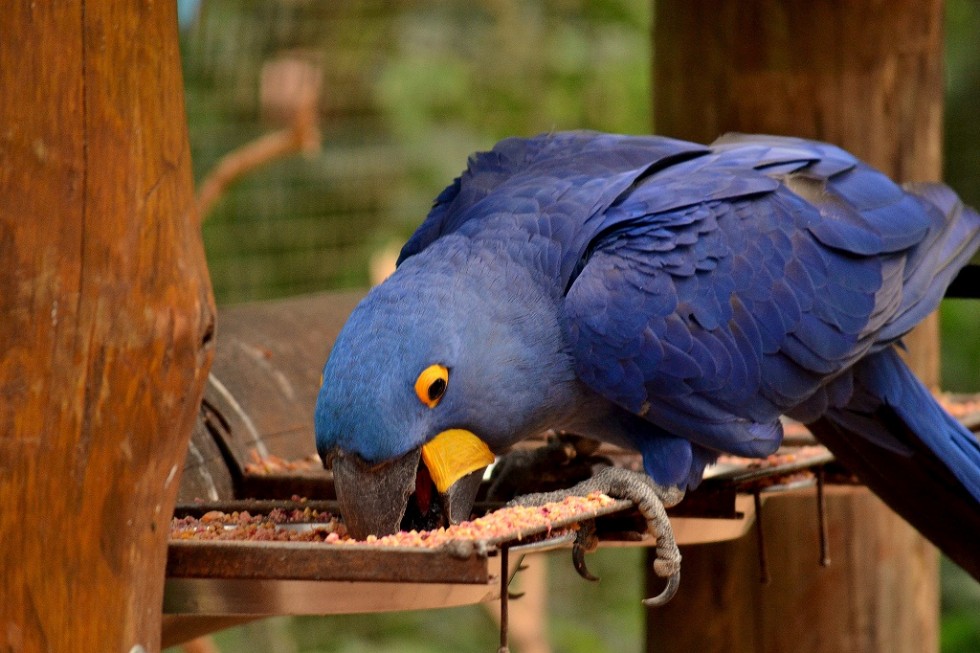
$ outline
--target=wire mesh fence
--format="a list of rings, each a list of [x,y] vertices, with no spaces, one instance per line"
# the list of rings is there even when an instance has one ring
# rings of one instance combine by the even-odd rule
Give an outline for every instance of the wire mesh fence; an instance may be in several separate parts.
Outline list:
[[[551,0],[536,2],[444,2],[359,0],[355,2],[203,0],[182,3],[182,44],[194,173],[199,183],[232,151],[272,131],[287,128],[296,115],[304,88],[294,81],[304,69],[317,96],[313,110],[321,141],[318,151],[269,161],[229,185],[204,220],[204,237],[218,302],[231,302],[368,284],[369,257],[392,242],[400,242],[420,222],[436,194],[464,167],[467,155],[505,136],[571,128],[592,128],[628,132],[646,132],[649,122],[649,8],[646,3]]]

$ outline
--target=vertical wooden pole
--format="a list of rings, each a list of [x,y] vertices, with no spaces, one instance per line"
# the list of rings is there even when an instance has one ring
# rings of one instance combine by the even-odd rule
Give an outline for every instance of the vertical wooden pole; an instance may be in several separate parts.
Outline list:
[[[73,2],[9,2],[0,13],[0,278],[0,651],[133,652],[158,650],[167,531],[184,454],[210,363],[214,308],[194,206],[174,2]]]
[[[655,3],[654,52],[654,121],[658,133],[707,143],[726,131],[774,133],[815,138],[837,143],[899,180],[936,180],[941,174],[943,4],[941,0],[897,0],[893,2],[784,0],[723,1],[659,0]],[[812,495],[787,496],[767,503],[765,537],[773,584],[759,587],[753,541],[688,548],[684,553],[685,582],[669,608],[649,612],[647,642],[649,651],[930,651],[938,648],[937,556],[934,549],[864,489],[835,494],[828,500],[832,566],[825,570],[817,566],[815,510]],[[909,337],[911,365],[925,382],[935,385],[938,379],[937,325],[933,318]],[[801,555],[812,558],[811,565],[800,565]]]

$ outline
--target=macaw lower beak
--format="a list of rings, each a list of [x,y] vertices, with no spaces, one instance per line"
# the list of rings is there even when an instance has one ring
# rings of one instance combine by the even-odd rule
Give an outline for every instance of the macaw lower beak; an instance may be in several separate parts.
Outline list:
[[[455,429],[441,432],[426,444],[410,451],[395,460],[372,464],[355,455],[336,453],[332,461],[335,488],[341,513],[350,535],[356,539],[363,539],[370,535],[382,536],[400,531],[412,494],[417,494],[417,502],[425,514],[427,528],[438,526],[440,521],[456,524],[469,518],[482,479],[483,471],[495,458],[487,445],[469,431]],[[430,510],[431,485],[435,486],[442,510]]]

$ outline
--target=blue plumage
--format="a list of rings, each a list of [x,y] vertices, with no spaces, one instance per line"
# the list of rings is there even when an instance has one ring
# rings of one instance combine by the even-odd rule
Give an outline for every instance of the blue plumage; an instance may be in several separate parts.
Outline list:
[[[502,141],[494,150],[471,157],[468,169],[438,197],[429,216],[403,248],[396,273],[358,308],[328,361],[316,418],[320,451],[347,450],[372,463],[403,454],[443,429],[458,427],[477,433],[495,452],[546,428],[568,429],[633,447],[642,452],[647,473],[662,485],[694,486],[718,452],[766,456],[782,441],[781,413],[820,423],[832,441],[862,438],[916,465],[921,458],[931,470],[943,469],[967,505],[980,505],[980,460],[975,439],[944,414],[893,354],[892,345],[938,304],[948,282],[980,244],[980,217],[940,185],[899,186],[836,146],[785,137],[730,135],[707,147],[663,138],[571,132]],[[411,386],[420,370],[434,361],[446,366],[451,374],[443,405],[428,411],[412,400]],[[875,467],[865,451],[848,462]],[[878,420],[885,405],[897,423]]]

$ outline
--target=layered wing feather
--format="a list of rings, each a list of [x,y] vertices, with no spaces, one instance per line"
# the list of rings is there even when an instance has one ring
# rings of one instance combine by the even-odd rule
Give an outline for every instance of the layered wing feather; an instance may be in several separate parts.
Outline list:
[[[472,155],[466,171],[438,196],[428,216],[402,249],[398,264],[424,249],[437,239],[452,232],[477,237],[502,238],[531,234],[542,237],[557,248],[560,261],[556,262],[559,288],[571,276],[583,249],[602,227],[604,212],[622,195],[628,193],[637,180],[657,169],[708,152],[704,146],[666,138],[625,136],[585,131],[550,134],[528,139],[514,138],[501,141],[490,151]]]
[[[862,357],[895,341],[936,304],[942,290],[932,290],[937,271],[919,272],[912,266],[920,246],[944,231],[943,211],[906,191],[836,147],[794,139],[740,136],[723,139],[711,153],[652,173],[604,214],[609,226],[592,241],[585,262],[567,294],[568,333],[583,381],[618,405],[700,445],[743,455],[765,455],[777,447],[782,435],[778,417],[785,412],[815,417],[830,401],[850,395],[844,372]]]

